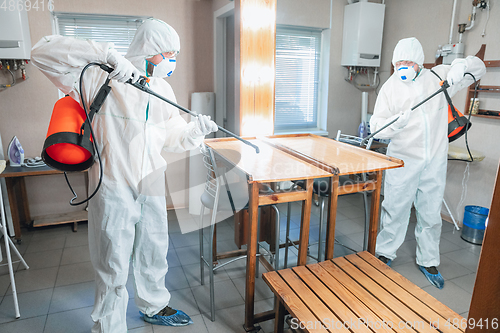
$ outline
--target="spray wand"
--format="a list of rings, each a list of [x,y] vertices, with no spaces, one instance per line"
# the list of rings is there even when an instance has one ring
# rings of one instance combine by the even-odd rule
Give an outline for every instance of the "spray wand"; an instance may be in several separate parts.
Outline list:
[[[439,83],[441,87],[440,89],[439,89],[431,95],[416,105],[412,107],[410,111],[414,110],[441,92],[444,92],[448,99],[449,97],[446,90],[450,87],[449,83],[445,80],[444,80]],[[366,144],[368,141],[370,139],[379,133],[383,130],[391,125],[399,119],[401,117],[398,117],[393,120],[385,125],[381,128],[375,132],[371,134],[362,140],[360,144],[361,146]],[[448,102],[451,103],[451,99],[449,99]],[[453,106],[451,110],[454,110]]]
[[[148,88],[145,84],[149,83],[149,78],[141,76],[134,84],[129,80],[125,83],[127,83],[142,91],[154,96],[195,117],[199,115],[198,114],[160,95]],[[244,139],[237,135],[218,125],[217,124],[218,129],[226,134],[235,138],[250,146],[256,150],[256,153],[259,153],[260,151],[259,147]],[[104,64],[99,64],[100,68],[109,73],[111,73],[114,69]]]

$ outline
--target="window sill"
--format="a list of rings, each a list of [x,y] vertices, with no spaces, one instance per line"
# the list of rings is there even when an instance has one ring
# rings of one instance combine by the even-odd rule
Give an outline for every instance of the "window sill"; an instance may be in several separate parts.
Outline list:
[[[304,130],[286,130],[276,131],[275,130],[274,135],[278,135],[297,134],[312,134],[320,136],[325,136],[327,137],[329,133],[325,130],[317,129],[312,128],[314,129]]]

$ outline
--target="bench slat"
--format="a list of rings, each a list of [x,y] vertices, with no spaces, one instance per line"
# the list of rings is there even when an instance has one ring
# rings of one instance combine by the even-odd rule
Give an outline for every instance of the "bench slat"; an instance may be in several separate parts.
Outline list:
[[[435,333],[438,331],[424,324],[424,320],[415,313],[412,309],[412,305],[408,305],[402,302],[386,291],[343,257],[339,257],[332,260],[335,264],[349,275],[354,280],[366,289],[385,304],[385,306],[396,312],[398,316],[403,319],[403,323],[407,323],[419,332],[426,333]],[[399,321],[396,325],[400,325]]]
[[[417,286],[400,274],[383,263],[367,251],[358,253],[358,256],[363,259],[409,292],[442,316],[444,318],[449,318],[452,324],[454,319],[458,322],[462,322],[463,317],[451,309]]]
[[[445,333],[457,333],[462,332],[457,328],[456,328],[451,325],[445,325],[447,318],[442,317],[403,288],[355,254],[344,256],[345,260],[346,259],[352,264],[395,297],[404,303],[410,305],[412,310],[418,314],[426,324],[426,325],[430,327],[431,323],[435,323],[440,330]]]
[[[363,318],[372,322],[381,322],[381,320],[373,315],[365,306],[364,313],[368,314],[367,317],[355,313],[338,298],[340,298],[345,302],[344,296],[348,295],[352,297],[347,291],[343,290],[338,294],[334,293],[324,285],[322,281],[307,268],[302,266],[292,268],[293,270],[323,302],[330,310],[336,314],[340,321],[338,325],[345,325],[353,331],[356,332],[372,332],[363,322],[356,320],[359,318]],[[373,329],[377,332],[394,332],[390,329],[382,327],[378,329]],[[357,305],[363,305],[359,301]],[[326,271],[323,273],[329,275]],[[333,325],[338,323],[330,323]],[[343,287],[339,284],[341,289]]]
[[[332,327],[329,321],[340,321],[331,310],[309,289],[291,269],[286,269],[277,272],[303,302],[311,311],[315,317],[299,318],[303,323],[307,324],[315,322],[325,325],[329,332],[336,331],[348,333],[350,332],[343,327]]]
[[[382,302],[367,291],[354,281],[343,271],[330,261],[320,262],[319,264],[334,280],[340,283],[351,293],[356,297],[358,301],[363,303],[380,318],[382,318],[389,323],[393,323],[392,328],[397,332],[410,332],[415,333],[416,331],[408,327],[399,328],[397,324],[401,321],[401,318],[397,316],[394,312],[387,308]],[[335,285],[330,285],[331,280],[326,280],[330,289],[336,292]],[[358,312],[357,308],[352,307],[353,311]]]
[[[288,285],[276,271],[263,274],[263,278],[270,287],[274,293],[281,301],[292,316],[300,321],[306,318],[315,318],[315,316]],[[318,328],[312,329],[307,330],[307,332],[329,332],[324,328],[320,326]]]

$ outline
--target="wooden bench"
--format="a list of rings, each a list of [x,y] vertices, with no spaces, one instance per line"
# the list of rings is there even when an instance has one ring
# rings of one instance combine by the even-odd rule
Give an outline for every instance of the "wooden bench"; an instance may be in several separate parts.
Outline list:
[[[286,310],[292,317],[290,328],[310,332],[465,332],[462,328],[465,319],[367,252],[358,253],[314,264],[264,273],[263,278],[277,297],[276,307],[275,332],[283,332]]]

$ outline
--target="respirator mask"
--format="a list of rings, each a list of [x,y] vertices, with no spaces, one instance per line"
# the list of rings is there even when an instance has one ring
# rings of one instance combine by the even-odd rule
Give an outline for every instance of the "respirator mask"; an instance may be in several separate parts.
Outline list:
[[[163,60],[158,64],[156,65],[148,61],[150,64],[154,66],[152,74],[153,77],[156,77],[163,78],[171,76],[176,67],[176,59],[172,58],[165,58],[162,53]]]
[[[399,78],[404,82],[410,82],[415,78],[417,73],[414,69],[413,66],[401,65],[396,70],[397,73]]]

